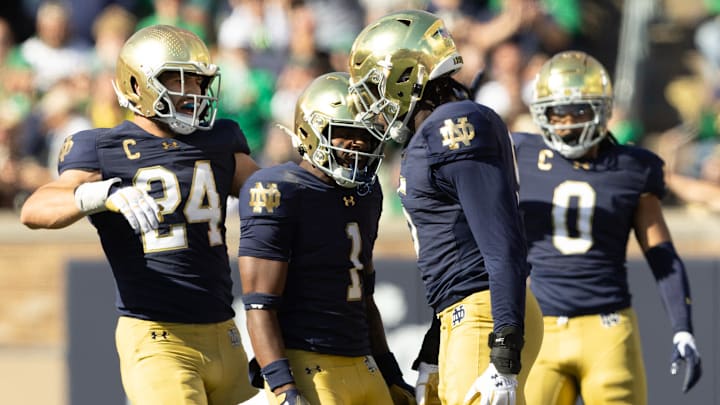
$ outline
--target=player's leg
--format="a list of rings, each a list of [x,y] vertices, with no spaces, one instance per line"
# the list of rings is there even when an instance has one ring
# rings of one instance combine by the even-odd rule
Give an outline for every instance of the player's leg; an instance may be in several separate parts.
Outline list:
[[[583,400],[586,405],[647,405],[646,375],[642,357],[641,343],[636,315],[633,309],[629,308],[610,315],[586,317],[584,357],[584,373],[580,384]]]
[[[544,333],[539,353],[529,372],[524,391],[527,405],[575,405],[578,393],[576,378],[577,360],[580,355],[581,342],[579,340],[582,336],[580,322],[576,322],[577,317],[572,319],[547,316],[543,318]]]
[[[211,356],[209,370],[204,374],[208,393],[208,403],[212,405],[237,404],[247,400],[257,394],[257,389],[251,386],[248,377],[248,361],[246,353],[242,345],[240,334],[233,319],[214,325],[214,339],[216,343],[213,349],[208,349],[207,355]]]
[[[116,343],[120,361],[123,386],[132,405],[154,405],[162,403],[182,405],[203,405],[208,404],[201,373],[203,355],[187,344],[187,335],[198,332],[188,329],[194,326],[154,322],[125,317],[120,317],[116,331]]]
[[[493,324],[489,291],[483,291],[471,295],[444,310],[438,314],[440,321],[439,380],[438,394],[443,405],[463,405],[465,395],[476,379],[488,367],[490,350],[487,343],[488,335],[492,332]]]
[[[527,398],[525,394],[528,377],[537,358],[543,341],[544,335],[543,317],[537,300],[532,292],[528,289],[526,295],[526,299],[524,325],[524,345],[521,354],[521,361],[522,367],[518,377],[518,386],[517,405],[523,405],[528,403]]]
[[[305,351],[288,349],[286,352],[291,366],[297,387],[305,399],[312,405],[335,405],[355,403],[363,403],[383,405],[391,405],[392,401],[387,387],[380,371],[372,359],[365,356],[351,357],[321,354]],[[276,403],[273,395],[270,404]]]

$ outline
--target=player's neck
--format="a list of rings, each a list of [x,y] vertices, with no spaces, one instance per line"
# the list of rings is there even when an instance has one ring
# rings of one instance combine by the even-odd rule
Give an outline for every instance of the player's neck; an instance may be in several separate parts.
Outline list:
[[[334,185],[335,183],[333,179],[322,171],[306,160],[303,159],[298,165],[303,168],[312,174],[317,177],[322,181],[328,184]]]
[[[139,115],[135,115],[133,119],[134,123],[147,132],[155,136],[162,138],[174,138],[176,134],[171,131],[153,120]]]

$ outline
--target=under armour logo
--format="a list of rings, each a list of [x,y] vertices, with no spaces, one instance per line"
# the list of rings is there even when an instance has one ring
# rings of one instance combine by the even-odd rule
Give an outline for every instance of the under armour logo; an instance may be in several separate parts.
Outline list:
[[[470,123],[468,123],[468,117],[460,117],[455,124],[451,118],[444,121],[444,126],[439,129],[443,139],[442,142],[442,146],[446,146],[451,150],[457,150],[461,144],[468,146],[470,145],[470,141],[475,138],[474,126]]]
[[[464,320],[466,313],[464,307],[464,305],[460,305],[454,309],[452,313],[452,327],[454,327],[459,324]]]
[[[344,196],[343,199],[344,203],[346,207],[354,206],[356,204],[354,198],[354,196]]]
[[[318,365],[313,366],[315,367],[305,367],[305,373],[309,375],[313,373],[311,372],[321,372],[322,370],[320,366]]]
[[[175,141],[173,141],[169,143],[167,142],[162,142],[162,146],[164,150],[167,150],[171,148],[178,148],[179,146],[177,142]]]
[[[157,340],[160,337],[166,340],[167,340],[168,336],[169,335],[167,331],[162,331],[161,335],[157,333],[159,332],[153,331],[151,332],[151,336],[153,340]]]

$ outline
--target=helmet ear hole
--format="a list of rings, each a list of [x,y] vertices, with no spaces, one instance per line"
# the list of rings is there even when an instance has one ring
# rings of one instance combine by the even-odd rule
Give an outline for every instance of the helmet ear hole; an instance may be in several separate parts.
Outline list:
[[[137,80],[135,76],[131,76],[130,79],[130,83],[132,91],[137,95],[140,96],[139,91],[139,85]]]

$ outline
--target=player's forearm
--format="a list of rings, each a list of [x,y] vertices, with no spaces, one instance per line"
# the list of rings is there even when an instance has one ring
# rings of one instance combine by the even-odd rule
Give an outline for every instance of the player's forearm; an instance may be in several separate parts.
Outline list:
[[[32,229],[59,229],[70,225],[82,218],[84,215],[77,206],[75,201],[73,188],[51,183],[41,187],[27,199],[22,208],[20,216],[21,222],[28,227]]]
[[[286,357],[284,343],[275,311],[271,310],[251,310],[246,311],[248,331],[256,358],[260,366],[264,367],[276,360]]]
[[[389,352],[389,348],[387,342],[383,323],[378,309],[372,298],[367,300],[367,307],[366,311],[369,329],[369,336],[371,347],[372,354],[383,354]]]

